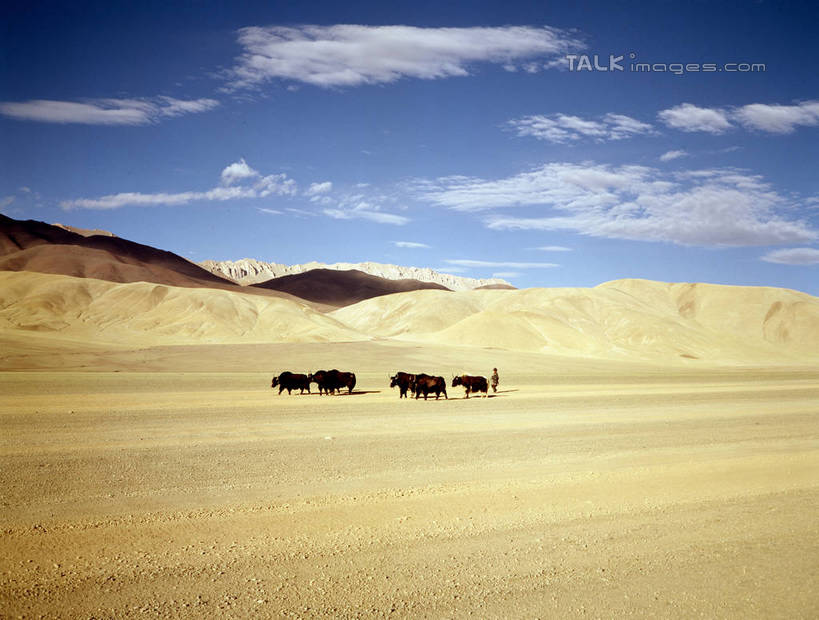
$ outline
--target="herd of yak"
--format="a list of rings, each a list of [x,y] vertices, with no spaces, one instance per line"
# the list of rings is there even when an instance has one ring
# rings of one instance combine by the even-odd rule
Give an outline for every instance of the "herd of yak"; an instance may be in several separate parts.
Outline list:
[[[279,395],[286,389],[289,394],[297,388],[302,395],[305,390],[311,394],[310,385],[316,383],[320,394],[329,395],[339,393],[345,388],[351,394],[356,384],[356,375],[351,372],[344,372],[335,369],[327,371],[321,370],[307,374],[299,374],[286,371],[272,378],[271,388],[279,387]],[[422,394],[425,400],[433,393],[437,400],[442,393],[448,399],[444,377],[424,374],[412,374],[404,372],[398,372],[390,378],[390,388],[399,387],[399,398],[407,398],[408,392],[418,399]],[[488,396],[488,383],[486,378],[482,376],[461,375],[453,377],[451,387],[464,386],[467,399],[471,393],[483,393]]]

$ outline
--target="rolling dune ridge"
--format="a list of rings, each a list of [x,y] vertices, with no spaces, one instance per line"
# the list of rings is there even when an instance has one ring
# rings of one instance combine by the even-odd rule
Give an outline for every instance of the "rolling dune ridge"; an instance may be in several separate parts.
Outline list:
[[[16,272],[0,272],[0,323],[4,329],[47,331],[74,338],[86,337],[89,342],[127,343],[133,345],[259,342],[308,342],[364,339],[334,319],[313,309],[309,305],[288,299],[227,292],[222,290],[173,287],[150,283],[117,284],[95,279]]]
[[[182,288],[146,283],[116,284],[94,279],[19,272],[0,272],[0,321],[4,330],[50,331],[74,338],[145,345],[168,344],[356,341],[376,338],[442,345],[484,347],[549,354],[671,363],[700,360],[731,363],[811,360],[819,354],[819,300],[803,293],[781,289],[621,280],[589,289],[552,289],[449,291],[426,290],[378,296],[325,314],[296,299],[269,298],[220,290]],[[335,305],[338,300],[327,296],[323,301]]]

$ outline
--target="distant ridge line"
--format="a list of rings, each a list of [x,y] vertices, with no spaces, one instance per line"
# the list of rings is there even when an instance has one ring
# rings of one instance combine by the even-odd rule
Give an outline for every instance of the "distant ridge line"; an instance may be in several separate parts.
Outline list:
[[[499,278],[478,279],[444,273],[428,268],[411,267],[371,262],[349,263],[344,262],[328,264],[312,261],[304,264],[288,265],[247,258],[234,261],[201,261],[198,265],[216,275],[227,278],[243,285],[256,284],[284,276],[298,274],[317,269],[344,271],[356,270],[371,275],[391,280],[414,280],[438,284],[452,290],[470,290],[483,287],[492,287],[515,288],[508,282]]]

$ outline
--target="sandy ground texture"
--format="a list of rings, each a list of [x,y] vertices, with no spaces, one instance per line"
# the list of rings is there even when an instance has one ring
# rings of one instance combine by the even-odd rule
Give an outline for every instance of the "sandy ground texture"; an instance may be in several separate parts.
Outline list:
[[[127,617],[548,617],[812,618],[819,608],[819,371],[809,367],[667,367],[540,356],[478,348],[426,347],[397,343],[350,343],[332,345],[198,346],[145,349],[54,349],[53,366],[85,367],[85,372],[46,371],[0,372],[0,516],[0,617],[122,618]],[[388,371],[489,371],[494,364],[501,369],[501,387],[493,397],[463,399],[462,388],[449,389],[449,401],[402,401],[388,386]],[[316,370],[315,361],[358,372],[358,385],[351,396],[279,395],[269,388],[272,369]],[[48,368],[49,349],[35,360],[36,336],[28,355],[5,361]]]

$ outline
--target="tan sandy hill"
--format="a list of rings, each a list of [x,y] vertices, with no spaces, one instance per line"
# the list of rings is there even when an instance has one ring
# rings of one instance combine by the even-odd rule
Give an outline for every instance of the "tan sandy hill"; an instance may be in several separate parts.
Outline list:
[[[421,290],[378,296],[325,313],[298,299],[268,297],[214,289],[173,287],[148,283],[112,283],[101,280],[25,272],[0,272],[0,336],[18,338],[24,333],[75,340],[78,345],[103,342],[150,346],[159,344],[345,342],[374,339],[441,347],[480,347],[539,354],[658,363],[816,363],[819,359],[819,298],[786,289],[691,284],[673,284],[636,280],[615,281],[591,288],[459,291]]]
[[[480,279],[443,273],[426,267],[403,266],[372,262],[349,263],[345,262],[328,264],[312,261],[307,263],[291,265],[261,261],[250,258],[233,261],[220,261],[206,260],[197,264],[213,273],[224,277],[243,285],[249,285],[264,282],[275,278],[302,273],[318,269],[328,269],[340,271],[356,270],[371,275],[392,280],[417,280],[439,284],[451,290],[470,290],[483,287],[515,288],[503,279],[497,278]]]
[[[109,233],[96,235],[96,231],[77,232],[63,225],[52,225],[32,220],[20,221],[0,215],[0,271],[31,271],[98,279],[121,283],[145,281],[175,286],[223,288],[229,290],[240,290],[237,285],[202,268],[175,254],[114,236]]]
[[[297,300],[248,294],[215,289],[175,287],[143,282],[133,283],[114,283],[96,279],[26,272],[0,272],[0,333],[8,335],[28,331],[76,341],[78,348],[84,343],[110,343],[146,346],[159,344],[347,341],[365,338],[334,319]]]
[[[614,281],[594,288],[499,290],[456,292],[444,295],[434,292],[413,292],[368,300],[330,313],[344,324],[375,336],[453,345],[466,345],[565,355],[661,361],[707,360],[728,362],[819,359],[819,299],[800,292],[774,288],[665,283],[637,280]]]
[[[395,293],[426,289],[449,290],[440,284],[409,279],[393,280],[372,275],[356,270],[342,271],[327,269],[315,269],[302,273],[284,276],[254,285],[248,288],[261,288],[285,292],[305,300],[335,306],[345,306],[367,299]]]

